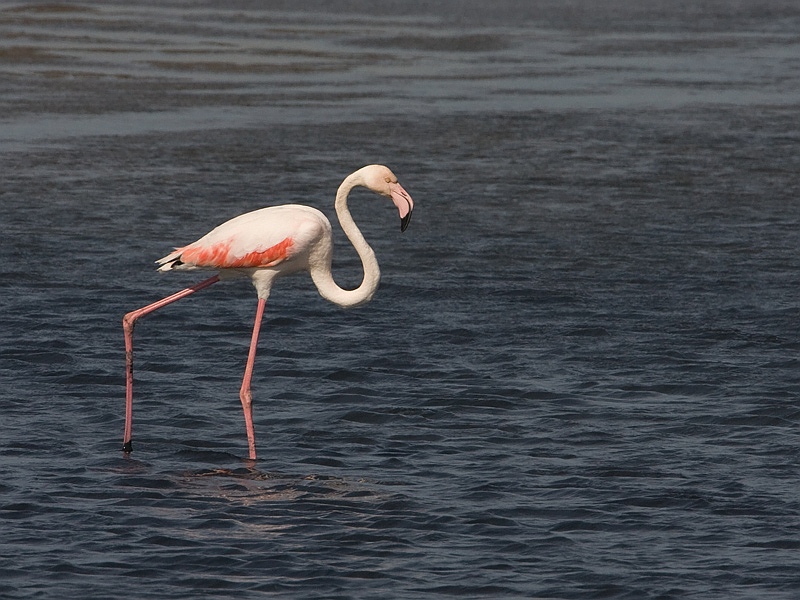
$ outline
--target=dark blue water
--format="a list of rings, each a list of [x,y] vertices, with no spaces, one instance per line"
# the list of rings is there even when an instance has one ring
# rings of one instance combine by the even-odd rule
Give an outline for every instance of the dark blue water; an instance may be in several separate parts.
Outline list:
[[[677,9],[655,2],[586,2],[419,3],[343,2],[334,14],[324,2],[299,13],[293,3],[262,3],[19,5],[0,9],[0,594],[4,598],[767,598],[795,599],[800,591],[800,299],[800,13],[793,2],[701,2]],[[390,165],[417,203],[412,226],[401,236],[393,207],[365,192],[354,196],[351,208],[383,267],[382,286],[370,305],[346,312],[320,299],[307,276],[280,280],[269,301],[253,383],[259,461],[250,463],[238,395],[257,300],[247,281],[215,286],[143,320],[137,328],[133,455],[122,457],[125,378],[121,315],[199,280],[193,275],[155,274],[153,261],[236,214],[273,203],[303,202],[332,215],[334,189],[348,172],[373,161]],[[361,281],[357,257],[339,236],[334,273],[343,287]]]

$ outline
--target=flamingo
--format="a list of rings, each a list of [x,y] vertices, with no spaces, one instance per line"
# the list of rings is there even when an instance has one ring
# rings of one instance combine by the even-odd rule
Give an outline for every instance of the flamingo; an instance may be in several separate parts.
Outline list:
[[[126,411],[123,451],[126,455],[132,452],[133,348],[133,334],[135,323],[142,317],[223,280],[238,277],[250,277],[257,293],[258,301],[254,326],[240,394],[248,440],[250,459],[256,460],[255,437],[252,416],[251,382],[260,328],[267,299],[275,278],[301,271],[308,271],[321,296],[341,307],[353,307],[370,302],[379,284],[380,272],[375,255],[353,220],[347,204],[349,194],[354,187],[361,186],[391,199],[397,208],[401,219],[401,231],[405,231],[410,221],[414,203],[390,169],[382,165],[368,165],[347,176],[337,190],[335,208],[341,227],[359,255],[364,272],[362,283],[354,290],[341,289],[331,275],[332,249],[332,229],[329,221],[322,212],[312,207],[293,204],[263,208],[240,215],[220,225],[193,243],[179,248],[157,261],[159,271],[216,270],[217,274],[201,282],[125,315],[123,321],[126,352]]]

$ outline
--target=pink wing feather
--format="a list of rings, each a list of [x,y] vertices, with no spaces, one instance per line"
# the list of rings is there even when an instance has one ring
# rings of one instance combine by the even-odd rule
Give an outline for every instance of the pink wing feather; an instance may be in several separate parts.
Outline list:
[[[231,268],[263,268],[277,265],[289,256],[289,251],[293,244],[292,238],[288,237],[278,243],[264,249],[256,248],[248,252],[241,248],[237,251],[235,238],[209,245],[194,243],[180,250],[180,261],[201,268],[212,268],[216,269]]]

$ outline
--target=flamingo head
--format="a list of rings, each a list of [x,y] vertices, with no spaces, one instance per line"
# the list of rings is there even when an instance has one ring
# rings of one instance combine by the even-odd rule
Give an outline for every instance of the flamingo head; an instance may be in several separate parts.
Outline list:
[[[370,165],[363,168],[358,172],[361,176],[361,184],[365,187],[381,195],[391,198],[398,210],[401,220],[401,231],[405,231],[410,222],[413,209],[414,203],[411,197],[398,182],[397,178],[390,169],[382,165]]]

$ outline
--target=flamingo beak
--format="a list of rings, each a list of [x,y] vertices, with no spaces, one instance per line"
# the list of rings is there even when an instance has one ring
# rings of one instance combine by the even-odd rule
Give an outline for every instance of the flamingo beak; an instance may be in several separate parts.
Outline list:
[[[398,209],[401,220],[401,232],[405,231],[410,222],[413,209],[414,203],[411,197],[398,182],[389,184],[390,192],[390,196],[393,202]]]

